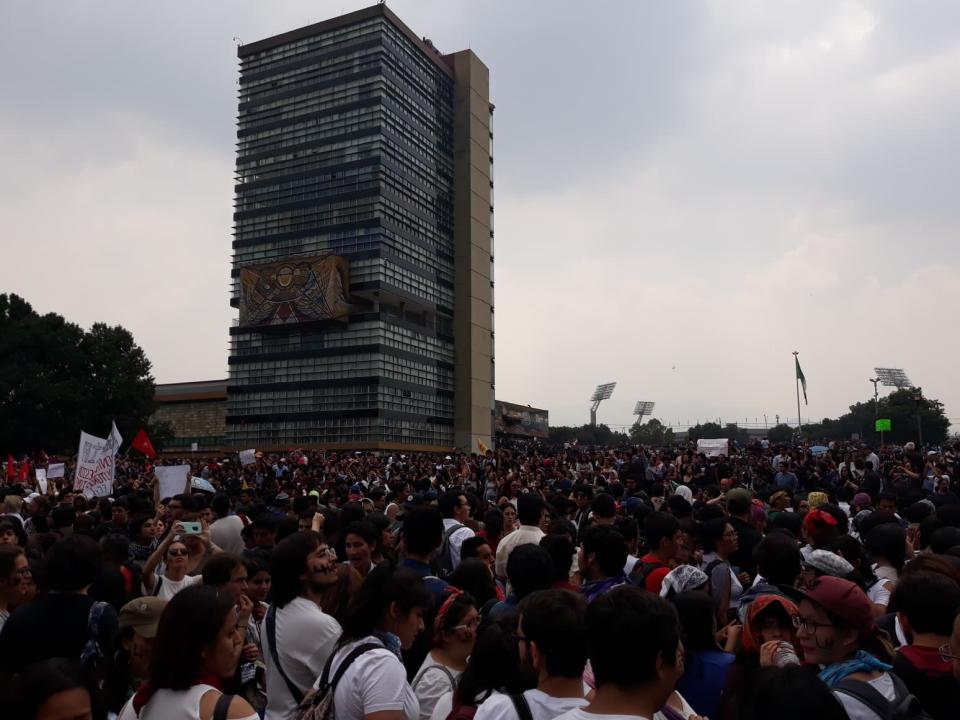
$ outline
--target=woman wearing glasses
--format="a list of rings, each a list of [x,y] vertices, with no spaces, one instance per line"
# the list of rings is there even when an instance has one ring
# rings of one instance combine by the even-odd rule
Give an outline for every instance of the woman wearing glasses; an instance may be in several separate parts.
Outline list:
[[[467,660],[473,650],[479,619],[477,604],[471,595],[451,587],[442,603],[432,624],[432,636],[431,649],[413,680],[412,687],[420,703],[420,720],[429,720],[438,700],[444,695],[453,691],[460,676],[467,667]]]
[[[188,574],[191,570],[190,552],[181,535],[172,531],[150,556],[142,568],[142,591],[144,595],[151,595],[169,600],[186,587],[200,583],[202,579],[200,575],[192,576]],[[165,563],[162,574],[156,570],[161,562]],[[180,525],[175,525],[174,530],[183,529]]]
[[[798,641],[802,649],[805,662],[822,667],[818,675],[842,704],[851,720],[880,720],[893,716],[893,712],[910,694],[901,679],[891,672],[892,653],[886,643],[875,631],[871,602],[862,589],[851,581],[835,577],[826,576],[815,579],[806,589],[793,591],[797,598],[799,614],[795,618]]]

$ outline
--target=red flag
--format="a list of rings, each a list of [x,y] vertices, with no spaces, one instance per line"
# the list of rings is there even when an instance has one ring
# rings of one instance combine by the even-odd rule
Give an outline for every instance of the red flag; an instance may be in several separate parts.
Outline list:
[[[144,429],[141,428],[131,442],[131,447],[132,447],[151,459],[155,459],[157,454],[153,445],[146,433]]]
[[[16,472],[14,466],[14,457],[12,454],[8,454],[6,473],[6,475],[9,480],[13,480],[16,476]]]
[[[21,464],[19,474],[19,482],[24,484],[28,480],[30,472],[30,464],[29,460],[25,458]]]

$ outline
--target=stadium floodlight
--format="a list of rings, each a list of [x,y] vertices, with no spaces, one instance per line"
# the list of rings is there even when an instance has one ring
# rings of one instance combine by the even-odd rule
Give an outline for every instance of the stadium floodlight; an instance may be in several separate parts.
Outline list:
[[[895,368],[875,368],[875,372],[882,385],[890,387],[895,387],[899,390],[901,389],[914,387],[909,379],[903,369]]]
[[[598,385],[591,398],[592,405],[590,415],[591,426],[596,426],[596,412],[601,401],[608,399],[612,396],[613,391],[616,386],[615,382]]]
[[[598,385],[591,398],[591,401],[598,402],[610,398],[616,385],[616,382]]]
[[[643,416],[651,416],[656,402],[648,401],[638,401],[635,406],[633,414],[639,416],[638,422],[642,422]]]

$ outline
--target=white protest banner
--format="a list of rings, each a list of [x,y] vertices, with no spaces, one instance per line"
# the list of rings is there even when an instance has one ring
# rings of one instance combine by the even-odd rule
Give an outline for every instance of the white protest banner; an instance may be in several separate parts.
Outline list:
[[[187,480],[190,474],[191,469],[189,465],[178,465],[174,466],[158,466],[153,469],[155,473],[159,484],[159,499],[162,500],[185,492]]]
[[[114,422],[112,422],[111,432],[106,441],[106,449],[111,450],[114,456],[117,454],[122,443],[122,438]]]
[[[114,455],[121,439],[114,424],[109,438],[104,439],[81,432],[76,473],[74,485],[75,490],[83,492],[87,497],[104,497],[111,494],[114,480],[115,462]]]
[[[47,479],[51,479],[64,478],[65,474],[65,463],[56,463],[54,464],[50,464],[47,469],[46,474]]]
[[[208,480],[194,476],[191,480],[191,485],[193,489],[212,493],[216,493],[216,489]]]
[[[721,455],[728,456],[729,452],[728,446],[729,440],[722,438],[720,439],[699,439],[697,442],[697,451],[704,454],[708,457],[716,457]]]
[[[48,485],[47,480],[47,470],[42,468],[37,468],[35,471],[37,486],[39,492],[44,495],[46,494]]]
[[[240,461],[242,465],[250,465],[255,463],[256,459],[256,449],[249,449],[247,450],[243,450],[239,452]]]

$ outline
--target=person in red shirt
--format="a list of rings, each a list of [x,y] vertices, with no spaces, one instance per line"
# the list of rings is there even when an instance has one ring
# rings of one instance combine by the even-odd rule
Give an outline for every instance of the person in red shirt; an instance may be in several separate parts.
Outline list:
[[[650,592],[659,594],[664,577],[669,573],[676,561],[678,543],[681,543],[681,531],[679,521],[672,515],[662,512],[654,512],[644,520],[643,533],[648,551],[635,566],[632,574],[634,582]]]

